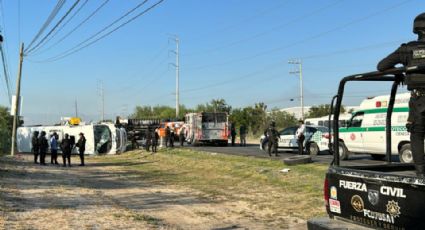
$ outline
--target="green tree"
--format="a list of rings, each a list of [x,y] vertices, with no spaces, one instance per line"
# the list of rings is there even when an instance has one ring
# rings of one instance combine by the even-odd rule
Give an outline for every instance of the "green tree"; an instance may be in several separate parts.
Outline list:
[[[297,120],[295,116],[289,113],[284,111],[279,111],[278,109],[274,109],[269,113],[268,114],[268,121],[271,122],[272,120],[276,122],[276,126],[278,129],[282,129],[287,127],[292,126],[297,124]]]
[[[225,112],[229,114],[231,113],[232,107],[226,103],[227,102],[223,99],[212,99],[210,103],[200,104],[196,106],[195,111],[200,112]]]
[[[313,106],[311,107],[308,112],[306,116],[306,118],[314,118],[321,117],[329,115],[330,109],[330,104],[321,104],[323,105]],[[345,111],[345,110],[344,106],[341,106],[341,113],[344,113]]]
[[[12,124],[12,120],[13,120],[9,113],[8,108],[0,106],[0,153],[5,153],[9,151],[10,151],[11,142],[10,138],[11,136]]]

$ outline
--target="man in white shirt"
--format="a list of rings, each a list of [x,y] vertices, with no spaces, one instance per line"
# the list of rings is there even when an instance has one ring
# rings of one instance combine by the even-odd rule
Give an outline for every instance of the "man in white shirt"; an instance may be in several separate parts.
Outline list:
[[[305,127],[304,122],[305,121],[301,120],[299,122],[299,127],[296,132],[297,141],[298,145],[298,153],[299,155],[303,155],[303,145],[305,138],[305,134],[304,136],[305,131]]]

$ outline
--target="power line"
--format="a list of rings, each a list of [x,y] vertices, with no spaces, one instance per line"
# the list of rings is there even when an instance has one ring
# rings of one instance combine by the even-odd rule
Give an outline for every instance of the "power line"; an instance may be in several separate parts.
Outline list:
[[[215,64],[201,66],[190,68],[191,69],[203,69],[208,68],[215,65],[226,65],[234,63],[248,60],[252,59],[272,53],[296,46],[309,41],[322,37],[328,34],[345,28],[349,26],[366,20],[370,18],[374,17],[383,13],[394,9],[413,0],[405,0],[405,1],[388,7],[365,16],[356,19],[344,24],[340,25],[328,30],[306,38],[292,43],[284,46],[274,48],[260,52],[256,54],[223,62]]]
[[[76,0],[74,3],[68,10],[65,14],[56,24],[34,47],[30,48],[27,48],[25,52],[27,56],[29,54],[38,47],[54,32],[65,19],[73,10],[78,4],[80,1],[81,0]]]
[[[65,3],[65,0],[58,0],[57,4],[56,5],[53,9],[49,16],[44,23],[38,32],[27,47],[25,51],[32,47],[32,46],[35,42],[41,35],[44,31],[50,24],[57,15]],[[18,12],[19,16],[18,15],[19,25],[19,29],[20,27],[20,0],[18,2],[18,8],[19,8]],[[20,36],[20,28],[19,30],[19,38]]]
[[[207,52],[212,52],[223,49],[242,44],[242,43],[250,41],[259,38],[277,30],[284,28],[289,25],[293,24],[306,19],[332,7],[341,3],[343,1],[339,0],[338,0],[310,12],[300,16],[294,19],[265,31],[258,33],[257,33],[252,36],[246,37],[242,39],[225,44],[211,49],[186,54],[183,56],[191,56]]]
[[[56,30],[54,34],[47,39],[46,39],[44,43],[46,44],[47,43],[53,39],[69,22],[83,9],[88,2],[88,0],[85,0],[80,6],[74,13],[74,14],[69,17],[69,19],[60,26],[59,29]],[[39,46],[39,47],[34,49],[33,52],[37,52],[43,46]],[[33,54],[34,56],[34,53]]]
[[[121,24],[113,29],[107,33],[88,43],[84,45],[87,42],[106,30],[110,27],[115,24],[123,18],[125,17],[138,8],[147,2],[147,0],[145,0],[135,8],[126,13],[125,15],[116,20],[112,23],[87,39],[75,46],[60,54],[48,59],[41,61],[44,62],[56,61],[66,57],[79,51],[87,47],[108,36],[119,29],[143,15],[151,10],[164,1],[165,0],[161,0],[157,2],[156,3],[140,13]]]
[[[109,1],[110,0],[106,0],[98,7],[87,17],[80,23],[71,30],[66,34],[63,36],[56,42],[50,46],[39,52],[37,53],[40,54],[45,52],[48,50],[49,50],[57,45],[67,38],[74,32],[78,29],[88,21],[104,7]]]

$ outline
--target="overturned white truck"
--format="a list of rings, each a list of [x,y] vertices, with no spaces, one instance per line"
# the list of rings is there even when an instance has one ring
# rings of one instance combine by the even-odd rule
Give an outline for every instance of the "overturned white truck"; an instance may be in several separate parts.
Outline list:
[[[31,126],[19,127],[17,130],[17,148],[20,153],[29,153],[32,149],[31,141],[34,131],[39,131],[37,132],[45,131],[47,135],[48,140],[55,131],[59,137],[58,142],[60,143],[66,134],[69,134],[71,140],[78,141],[79,133],[83,133],[86,139],[86,147],[85,154],[114,154],[123,152],[126,150],[127,142],[127,134],[124,128],[119,128],[112,124],[92,124],[88,125],[69,125],[47,126]],[[71,153],[78,153],[75,147]]]

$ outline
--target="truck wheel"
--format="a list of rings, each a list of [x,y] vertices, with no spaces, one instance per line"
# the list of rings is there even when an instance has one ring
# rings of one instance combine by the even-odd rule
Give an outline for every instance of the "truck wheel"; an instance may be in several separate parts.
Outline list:
[[[320,151],[318,146],[315,142],[311,142],[310,144],[309,142],[309,146],[308,149],[309,153],[311,156],[315,156],[318,155],[319,151]]]
[[[399,156],[400,162],[405,163],[413,163],[413,157],[411,149],[411,145],[410,144],[406,144],[404,145],[403,145],[399,152]]]
[[[284,163],[289,166],[291,165],[304,164],[311,163],[312,161],[311,156],[305,155],[300,155],[296,156],[290,157],[283,159],[283,161]]]
[[[386,155],[376,154],[371,154],[371,157],[375,160],[380,160],[384,159]]]
[[[343,142],[340,141],[339,144],[339,155],[341,160],[347,160],[349,155],[348,150]]]

